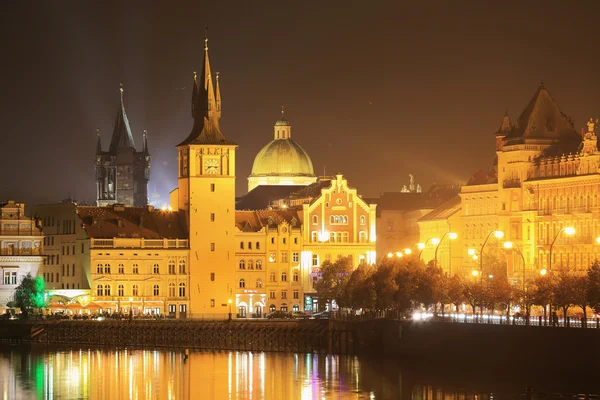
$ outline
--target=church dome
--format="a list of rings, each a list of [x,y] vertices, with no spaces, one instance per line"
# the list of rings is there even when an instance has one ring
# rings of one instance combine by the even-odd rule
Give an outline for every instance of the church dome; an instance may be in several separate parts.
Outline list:
[[[285,139],[277,139],[273,140],[263,147],[254,160],[251,176],[315,176],[311,159],[302,147],[290,138]]]

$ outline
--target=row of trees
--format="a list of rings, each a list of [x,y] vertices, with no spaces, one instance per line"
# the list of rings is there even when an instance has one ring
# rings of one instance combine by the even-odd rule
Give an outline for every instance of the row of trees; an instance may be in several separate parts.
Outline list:
[[[527,282],[525,286],[509,284],[506,274],[506,268],[490,263],[492,270],[488,268],[483,278],[470,276],[464,277],[445,275],[441,268],[409,258],[385,260],[377,266],[362,265],[353,270],[351,259],[341,258],[333,262],[325,261],[320,268],[321,278],[315,285],[320,301],[330,301],[335,300],[339,307],[354,310],[387,310],[392,309],[402,312],[425,309],[443,313],[450,307],[458,312],[463,303],[469,304],[474,312],[492,312],[500,311],[509,313],[511,306],[519,305],[523,313],[529,315],[533,306],[541,306],[546,317],[549,305],[560,309],[565,316],[572,306],[582,307],[585,322],[587,307],[600,313],[600,264],[596,261],[585,275],[578,275],[562,272],[555,274],[537,277]]]
[[[7,304],[8,308],[19,308],[24,318],[28,318],[38,310],[45,307],[45,285],[43,280],[40,276],[33,277],[28,273],[22,280],[15,291],[14,300]]]

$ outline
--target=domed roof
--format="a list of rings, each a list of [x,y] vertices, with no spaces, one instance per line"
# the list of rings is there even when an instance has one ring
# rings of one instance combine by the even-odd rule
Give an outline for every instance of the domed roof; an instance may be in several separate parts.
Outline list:
[[[288,120],[284,119],[286,118],[282,116],[276,123],[275,126],[291,126]]]
[[[251,176],[315,176],[311,159],[301,146],[289,138],[286,139],[275,139],[262,148],[255,158],[252,170]]]

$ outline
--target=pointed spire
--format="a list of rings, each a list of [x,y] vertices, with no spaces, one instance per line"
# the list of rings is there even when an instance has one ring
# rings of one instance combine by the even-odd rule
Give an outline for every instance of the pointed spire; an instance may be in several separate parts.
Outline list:
[[[217,119],[221,118],[222,111],[221,106],[221,98],[219,82],[219,72],[216,72],[216,115]]]
[[[207,116],[210,120],[214,112],[216,115],[216,103],[211,70],[210,65],[208,50],[208,38],[206,35],[205,40],[205,53],[204,62],[203,79],[204,89],[207,95]]]
[[[126,113],[124,105],[124,92],[123,85],[120,83],[120,104],[118,110],[114,128],[109,149],[110,153],[115,153],[120,149],[129,147],[135,149],[135,145]]]
[[[501,125],[500,129],[495,133],[498,136],[506,136],[512,129],[512,125],[507,110],[505,110],[505,112]]]
[[[102,154],[102,147],[101,142],[100,129],[96,129],[97,134],[97,138],[96,153],[98,155]]]
[[[144,154],[149,155],[147,139],[147,130],[144,130],[143,133],[143,150],[142,150]]]
[[[195,119],[197,118],[197,114],[198,110],[197,111],[198,103],[198,95],[199,97],[198,90],[197,79],[197,75],[196,71],[194,71],[193,76],[193,90],[191,104],[192,117]]]

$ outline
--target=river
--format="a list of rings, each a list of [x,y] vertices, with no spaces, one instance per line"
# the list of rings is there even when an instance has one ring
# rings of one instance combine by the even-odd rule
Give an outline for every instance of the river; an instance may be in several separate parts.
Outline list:
[[[423,373],[411,373],[412,368],[404,369],[393,363],[362,359],[352,356],[225,351],[221,352],[191,351],[188,358],[179,350],[110,349],[101,348],[70,349],[21,348],[3,350],[0,359],[0,399],[199,399],[257,399],[277,400],[298,399],[306,400],[351,399],[518,399],[528,390],[525,384],[510,385],[513,380],[502,386],[499,392],[497,382],[505,379],[495,374],[488,379],[479,375],[465,379],[453,378],[464,374],[443,373],[439,375]],[[545,395],[536,398],[564,398]]]

